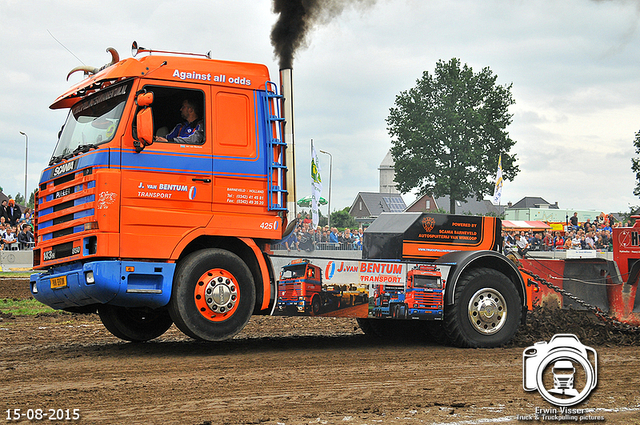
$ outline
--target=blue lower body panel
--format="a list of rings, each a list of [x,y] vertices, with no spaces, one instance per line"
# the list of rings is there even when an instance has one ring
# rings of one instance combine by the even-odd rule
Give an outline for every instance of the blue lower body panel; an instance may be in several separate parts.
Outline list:
[[[79,307],[95,304],[110,304],[125,307],[141,307],[158,308],[167,305],[170,299],[173,278],[175,267],[175,263],[158,263],[127,261],[97,261],[81,264],[75,264],[55,267],[46,272],[31,275],[30,283],[31,291],[35,299],[56,309]]]

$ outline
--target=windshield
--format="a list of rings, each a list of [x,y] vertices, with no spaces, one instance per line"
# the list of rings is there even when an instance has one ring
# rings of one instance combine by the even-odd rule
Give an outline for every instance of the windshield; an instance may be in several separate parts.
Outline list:
[[[282,279],[302,278],[305,276],[306,264],[300,264],[292,266],[287,266],[282,269],[281,278]]]
[[[114,137],[124,109],[130,84],[123,84],[91,96],[73,106],[61,132],[59,140],[50,163],[60,162],[64,159],[69,158],[79,153],[87,151],[109,141]]]
[[[414,275],[414,288],[440,288],[439,282],[439,278],[435,276],[425,275]]]

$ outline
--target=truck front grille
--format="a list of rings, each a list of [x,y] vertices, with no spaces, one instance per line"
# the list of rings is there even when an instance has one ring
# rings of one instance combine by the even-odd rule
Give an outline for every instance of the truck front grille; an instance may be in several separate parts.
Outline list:
[[[95,221],[95,190],[96,184],[92,168],[87,168],[77,170],[65,175],[40,184],[40,189],[37,195],[34,218],[38,250],[34,251],[42,256],[41,265],[46,265],[59,260],[78,255],[82,253],[82,238],[86,232],[85,227],[86,223]]]
[[[414,292],[414,298],[416,303],[423,306],[429,309],[442,309],[443,301],[443,297],[442,290],[431,292]]]

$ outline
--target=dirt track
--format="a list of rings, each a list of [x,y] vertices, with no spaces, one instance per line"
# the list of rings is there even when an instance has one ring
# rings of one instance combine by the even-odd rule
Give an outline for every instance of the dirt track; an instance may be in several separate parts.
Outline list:
[[[536,338],[551,331],[577,333],[584,344],[593,346],[598,352],[598,387],[579,408],[596,409],[592,415],[605,417],[607,423],[640,423],[640,354],[636,336],[621,335],[595,324],[579,334],[575,331],[587,322],[563,321],[569,329],[547,325],[540,327],[531,326],[519,335],[512,347],[487,350],[464,350],[422,341],[411,343],[371,341],[362,334],[353,319],[255,317],[240,335],[230,341],[214,344],[193,341],[173,328],[157,340],[142,344],[125,343],[108,334],[95,315],[52,314],[33,318],[0,316],[0,376],[3,404],[0,414],[7,422],[7,409],[44,409],[79,409],[81,423],[226,424],[257,423],[272,424],[393,424],[517,422],[517,415],[532,415],[537,408],[552,408],[537,392],[525,392],[522,388],[522,351]],[[0,281],[0,299],[27,297],[23,282],[16,286]]]

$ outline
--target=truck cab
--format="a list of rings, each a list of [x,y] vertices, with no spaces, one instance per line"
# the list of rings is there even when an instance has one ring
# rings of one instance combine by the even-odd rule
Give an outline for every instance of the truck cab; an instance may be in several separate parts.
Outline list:
[[[443,314],[443,298],[444,288],[441,274],[434,265],[419,265],[408,272],[407,281],[407,287],[404,294],[404,310],[407,318],[418,318],[430,316],[431,319],[441,319]]]
[[[41,175],[35,208],[36,248],[34,252],[34,268],[44,271],[31,277],[31,290],[36,299],[55,308],[76,311],[90,311],[102,306],[156,310],[166,308],[171,298],[175,274],[181,261],[202,248],[222,249],[242,259],[248,273],[256,311],[268,312],[273,302],[270,269],[265,255],[270,241],[281,239],[287,222],[286,144],[282,137],[280,97],[265,65],[223,61],[189,55],[173,54],[147,56],[114,61],[99,70],[89,71],[85,78],[53,102],[51,109],[68,109],[69,113],[48,166]],[[195,140],[180,138],[164,141],[168,133],[185,120],[181,111],[186,99],[196,112],[201,136]],[[226,320],[214,302],[202,306],[207,320]]]
[[[322,271],[318,266],[311,264],[309,260],[303,259],[297,259],[282,268],[278,285],[278,301],[277,306],[280,311],[284,311],[294,309],[299,313],[308,313],[312,315],[318,315],[323,305],[322,292]]]

